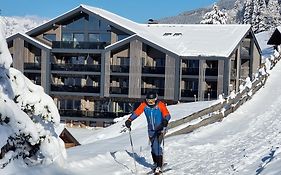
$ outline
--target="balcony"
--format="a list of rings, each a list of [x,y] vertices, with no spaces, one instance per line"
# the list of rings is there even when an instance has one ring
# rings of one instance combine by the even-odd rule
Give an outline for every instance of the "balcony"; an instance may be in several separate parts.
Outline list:
[[[110,68],[112,72],[125,73],[129,73],[129,66],[127,65],[111,65]]]
[[[206,68],[205,75],[208,76],[218,76],[218,68]]]
[[[127,95],[129,90],[128,89],[130,88],[126,87],[110,87],[110,94],[126,94]]]
[[[127,112],[111,112],[93,111],[80,110],[64,109],[59,109],[60,116],[65,117],[79,117],[98,118],[105,118],[112,119],[124,116],[125,115],[130,114]]]
[[[52,84],[51,87],[51,91],[68,92],[73,92],[90,93],[100,93],[100,87],[86,86],[77,86],[61,85],[56,85]]]
[[[24,69],[27,70],[41,70],[41,66],[40,63],[24,63]]]
[[[51,70],[60,71],[76,71],[93,72],[100,72],[101,70],[101,65],[92,65],[76,64],[51,64]]]
[[[105,42],[85,42],[69,41],[52,41],[52,48],[61,49],[104,49],[108,44]]]
[[[155,67],[147,66],[143,66],[142,69],[142,73],[155,74],[165,74],[165,67]]]
[[[156,93],[160,96],[164,96],[164,90],[165,92],[164,88],[141,88],[141,95],[145,95],[149,92],[153,91],[154,92],[158,92]]]
[[[194,95],[198,96],[198,90],[192,90],[182,89],[181,92],[181,97],[194,97]]]
[[[199,68],[182,68],[182,75],[199,75]]]
[[[204,98],[213,99],[217,99],[217,90],[211,89],[209,90],[204,92]]]

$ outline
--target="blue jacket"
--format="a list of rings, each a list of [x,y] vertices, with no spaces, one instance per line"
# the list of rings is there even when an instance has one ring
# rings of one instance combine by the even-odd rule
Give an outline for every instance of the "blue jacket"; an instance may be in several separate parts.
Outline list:
[[[168,121],[169,121],[171,117],[167,108],[165,104],[161,101],[157,101],[155,106],[154,107],[150,107],[145,103],[147,102],[142,102],[139,107],[135,110],[129,118],[130,121],[132,121],[142,114],[144,111],[147,120],[148,128],[148,132],[150,137],[151,137],[157,132],[163,129],[161,124],[164,119]]]

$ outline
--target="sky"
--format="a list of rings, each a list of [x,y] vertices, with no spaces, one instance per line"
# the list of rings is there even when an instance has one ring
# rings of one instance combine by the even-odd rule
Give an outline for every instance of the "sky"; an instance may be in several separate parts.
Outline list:
[[[109,11],[124,17],[140,23],[146,23],[148,19],[160,19],[165,17],[174,16],[186,11],[203,7],[211,6],[215,2],[218,0],[7,0],[5,1],[3,0],[0,7],[2,16],[37,16],[50,19],[54,18],[80,5],[80,4],[84,4],[96,7],[102,8]]]

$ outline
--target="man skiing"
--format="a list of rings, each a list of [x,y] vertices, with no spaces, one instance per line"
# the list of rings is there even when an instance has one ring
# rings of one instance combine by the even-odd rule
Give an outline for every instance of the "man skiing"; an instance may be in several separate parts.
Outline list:
[[[158,96],[157,93],[152,92],[148,92],[150,93],[147,93],[145,101],[142,102],[139,106],[131,115],[126,121],[125,124],[127,128],[130,128],[131,126],[132,121],[142,114],[144,112],[147,120],[148,128],[148,135],[150,140],[151,146],[151,153],[154,164],[156,166],[155,171],[155,173],[161,173],[163,164],[163,153],[161,145],[164,135],[166,131],[166,128],[171,117],[168,110],[166,106],[162,101],[158,100]]]

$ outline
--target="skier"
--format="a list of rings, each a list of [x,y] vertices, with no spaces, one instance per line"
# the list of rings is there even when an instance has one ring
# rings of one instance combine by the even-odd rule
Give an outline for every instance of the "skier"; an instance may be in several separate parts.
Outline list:
[[[166,128],[171,117],[168,110],[166,106],[162,101],[158,100],[158,96],[157,93],[152,92],[148,92],[150,93],[147,93],[146,98],[125,122],[126,127],[130,129],[132,121],[142,114],[144,112],[147,120],[148,128],[148,134],[151,145],[151,151],[152,159],[154,163],[155,171],[155,173],[161,173],[163,164],[163,154],[162,150],[161,143],[166,132]]]

